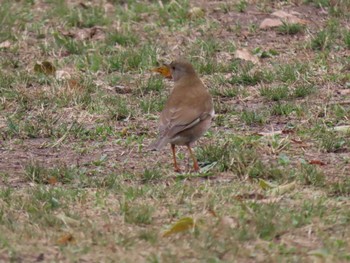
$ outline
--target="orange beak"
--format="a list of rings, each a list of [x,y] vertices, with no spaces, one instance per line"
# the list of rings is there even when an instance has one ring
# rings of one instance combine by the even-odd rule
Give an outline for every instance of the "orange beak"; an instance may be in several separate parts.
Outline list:
[[[166,78],[171,79],[172,77],[169,67],[165,65],[163,65],[163,66],[155,68],[154,68],[150,71],[160,73],[162,75]]]

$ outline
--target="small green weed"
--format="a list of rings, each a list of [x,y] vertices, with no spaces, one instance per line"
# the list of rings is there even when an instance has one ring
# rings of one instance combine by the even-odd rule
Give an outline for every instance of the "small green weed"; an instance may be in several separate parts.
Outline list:
[[[146,183],[154,181],[157,181],[161,179],[162,175],[160,170],[158,169],[146,169],[143,174],[142,176],[142,180],[145,184]]]
[[[287,98],[289,94],[289,90],[288,86],[280,86],[274,87],[262,86],[264,87],[260,88],[260,95],[269,99],[273,101],[279,101]]]
[[[341,150],[346,144],[346,139],[340,134],[335,133],[337,132],[327,131],[323,131],[318,134],[317,139],[319,143],[320,148],[324,151],[329,153],[332,152],[336,152]]]
[[[295,105],[291,103],[278,103],[274,105],[273,106],[271,110],[271,114],[274,115],[278,115],[283,116],[283,115],[287,116],[294,112],[301,112],[301,109]]]
[[[296,87],[293,92],[293,96],[296,98],[303,98],[307,96],[316,92],[316,88],[312,85],[300,85]]]
[[[65,184],[72,183],[79,178],[80,175],[78,170],[76,168],[64,166],[61,166],[53,168],[47,168],[43,166],[37,162],[32,161],[26,165],[25,170],[25,175],[27,179],[38,184],[55,184],[58,182]]]
[[[347,177],[342,180],[337,182],[331,183],[328,187],[328,191],[330,195],[341,196],[350,196],[350,178]]]
[[[268,117],[268,113],[266,111],[250,110],[243,110],[241,114],[240,115],[240,119],[248,125],[262,125],[267,122]]]
[[[248,4],[245,0],[240,0],[236,5],[235,3],[235,7],[237,11],[242,13],[246,11]]]
[[[311,185],[321,187],[325,186],[325,177],[324,173],[315,166],[310,164],[304,163],[302,163],[300,169],[297,174],[297,176],[302,183],[306,185]]]
[[[126,223],[133,224],[151,224],[152,222],[152,216],[154,212],[154,210],[152,206],[144,204],[133,204],[132,207],[129,203],[125,202],[120,204],[120,208],[124,216],[124,219]]]
[[[293,35],[300,33],[304,31],[305,26],[297,23],[293,23],[283,22],[283,26],[282,24],[279,28],[278,26],[278,32],[282,34]]]

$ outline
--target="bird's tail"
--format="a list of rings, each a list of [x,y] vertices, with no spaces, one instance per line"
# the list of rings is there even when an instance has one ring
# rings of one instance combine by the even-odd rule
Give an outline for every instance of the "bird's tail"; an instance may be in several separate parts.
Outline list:
[[[162,137],[158,139],[152,143],[150,145],[148,148],[153,151],[157,150],[161,150],[168,142],[169,144],[169,141],[167,137]]]

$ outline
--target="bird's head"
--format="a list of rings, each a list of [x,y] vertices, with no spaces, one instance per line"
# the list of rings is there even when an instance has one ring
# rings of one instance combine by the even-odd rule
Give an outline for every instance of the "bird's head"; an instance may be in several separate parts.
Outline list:
[[[192,65],[188,62],[184,60],[176,60],[170,63],[171,64],[166,65],[169,69],[171,73],[172,78],[175,82],[186,76],[191,75],[196,75],[196,73]]]

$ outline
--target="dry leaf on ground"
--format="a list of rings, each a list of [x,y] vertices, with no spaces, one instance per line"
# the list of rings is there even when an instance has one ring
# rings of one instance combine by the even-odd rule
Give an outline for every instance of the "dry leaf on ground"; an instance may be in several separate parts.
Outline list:
[[[307,163],[314,165],[316,165],[323,166],[327,164],[319,160],[311,160]]]
[[[58,244],[61,245],[68,245],[70,243],[74,243],[75,241],[75,240],[72,234],[70,233],[65,233],[67,234],[63,234],[57,241]]]
[[[220,226],[231,228],[237,228],[239,225],[239,221],[236,219],[232,217],[226,216],[222,216],[224,217],[221,217],[219,222],[220,224]]]
[[[329,129],[330,130],[332,131],[343,132],[347,133],[350,132],[350,125],[344,125],[340,126],[337,126],[333,128]]]
[[[56,71],[56,69],[51,62],[47,61],[42,61],[44,62],[37,62],[34,67],[34,71],[38,73],[42,73],[46,75],[55,75]]]
[[[130,93],[132,92],[131,88],[124,86],[120,85],[116,85],[116,86],[111,87],[111,91],[112,90],[119,94],[125,94]]]
[[[281,10],[280,10],[272,13],[271,15],[278,18],[267,18],[262,21],[259,27],[260,29],[264,29],[278,27],[282,25],[283,25],[284,21],[285,23],[294,24],[300,24],[304,25],[307,24],[308,21],[299,18],[293,14],[291,14]]]
[[[71,78],[71,74],[70,76],[69,72],[62,70],[57,70],[55,76],[57,80],[66,80]]]
[[[284,18],[295,17],[295,15],[293,15],[281,10],[279,10],[274,12],[270,15],[275,16],[280,18]]]
[[[48,184],[53,185],[57,184],[58,182],[57,178],[53,176],[52,176],[48,178]]]
[[[288,23],[295,24],[307,24],[307,21],[299,18],[296,16],[297,12],[295,12],[292,14],[285,12],[281,10],[277,11],[276,11],[271,14],[273,16],[275,16],[282,19],[284,21]]]
[[[1,43],[0,44],[0,49],[3,48],[9,48],[11,46],[11,42],[8,40],[5,41]]]
[[[65,31],[62,30],[60,31],[61,35],[68,37],[74,38],[81,41],[86,40],[104,40],[105,38],[105,33],[103,28],[102,27],[94,26],[95,27],[88,28],[84,28],[75,30]]]
[[[266,136],[273,136],[283,134],[283,133],[282,129],[281,131],[277,131],[265,132],[260,132],[255,135]]]
[[[265,29],[269,28],[278,27],[284,24],[283,23],[280,19],[275,19],[267,18],[265,19],[264,19],[261,23],[259,27],[261,29]]]
[[[190,9],[188,14],[189,18],[193,19],[200,18],[201,18],[205,16],[205,10],[199,7],[194,7]]]
[[[80,224],[80,221],[72,218],[68,216],[63,213],[61,213],[56,216],[56,217],[62,221],[66,226],[71,226],[69,225],[76,226]]]
[[[273,196],[283,195],[284,194],[293,190],[296,186],[296,182],[294,180],[294,182],[287,184],[276,187],[270,190],[270,194]]]
[[[250,61],[255,64],[259,64],[259,58],[255,56],[246,49],[242,49],[240,50],[236,50],[235,54],[235,58],[241,59],[243,60]]]
[[[181,232],[183,232],[191,229],[195,226],[193,218],[187,217],[183,218],[182,218],[172,225],[170,229],[164,232],[163,235],[164,237]]]
[[[263,204],[270,204],[277,203],[283,198],[281,197],[272,197],[264,199],[260,200],[257,200],[256,203]]]
[[[270,183],[262,179],[259,179],[259,185],[261,189],[266,190],[271,189],[277,186],[275,185]]]
[[[265,196],[259,193],[254,192],[252,193],[248,193],[240,194],[235,196],[234,199],[239,200],[249,199],[260,200],[265,198]]]

